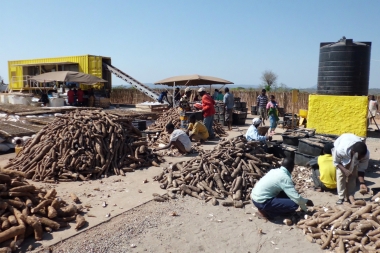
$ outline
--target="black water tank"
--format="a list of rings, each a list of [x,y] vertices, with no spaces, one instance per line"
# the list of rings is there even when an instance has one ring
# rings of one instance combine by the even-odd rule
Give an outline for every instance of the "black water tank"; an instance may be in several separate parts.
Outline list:
[[[320,43],[319,67],[318,76],[318,86],[317,93],[319,94],[332,95],[368,95],[371,47],[371,42],[355,42],[351,39],[347,39],[344,37],[337,42]]]

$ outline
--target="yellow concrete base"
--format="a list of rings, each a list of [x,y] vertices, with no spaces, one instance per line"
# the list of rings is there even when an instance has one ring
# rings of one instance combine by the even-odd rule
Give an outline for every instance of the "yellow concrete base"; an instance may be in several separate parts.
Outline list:
[[[366,96],[344,96],[322,95],[309,95],[309,103],[307,123],[307,127],[316,129],[316,133],[340,135],[344,133],[352,133],[362,137],[366,137],[367,129],[368,99]]]

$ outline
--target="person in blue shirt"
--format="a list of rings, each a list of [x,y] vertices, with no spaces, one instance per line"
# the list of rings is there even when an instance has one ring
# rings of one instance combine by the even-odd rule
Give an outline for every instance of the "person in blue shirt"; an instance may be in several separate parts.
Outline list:
[[[234,95],[229,92],[229,88],[227,86],[225,89],[225,94],[223,98],[223,102],[225,105],[226,112],[225,113],[225,122],[227,122],[229,131],[233,130],[232,129],[232,118],[234,103]]]
[[[300,207],[303,211],[307,211],[307,206],[313,206],[313,201],[306,199],[299,195],[294,186],[291,175],[294,167],[294,160],[285,157],[280,168],[270,170],[268,173],[257,182],[252,190],[251,195],[252,202],[258,210],[256,217],[264,219],[272,219],[281,215],[288,215],[293,213]]]
[[[270,136],[265,136],[259,135],[258,130],[258,128],[262,122],[263,121],[259,118],[255,118],[252,120],[252,124],[248,129],[245,135],[246,139],[249,141],[259,141],[264,143],[268,140],[272,140],[272,137]]]
[[[159,103],[163,103],[165,97],[166,101],[168,101],[167,93],[169,92],[166,90],[165,90],[161,92],[157,100],[158,100]]]

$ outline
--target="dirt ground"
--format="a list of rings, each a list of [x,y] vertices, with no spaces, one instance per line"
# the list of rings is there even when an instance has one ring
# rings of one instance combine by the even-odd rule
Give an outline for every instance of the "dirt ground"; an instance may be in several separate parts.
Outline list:
[[[282,219],[266,223],[252,215],[255,211],[252,204],[242,209],[228,208],[220,206],[213,206],[209,203],[188,197],[172,200],[168,203],[158,203],[152,201],[152,193],[164,193],[157,182],[153,182],[152,177],[160,172],[162,168],[154,167],[145,169],[136,171],[125,176],[114,176],[93,181],[62,183],[57,185],[47,184],[39,184],[48,187],[55,187],[59,196],[70,203],[69,193],[75,192],[83,204],[91,204],[92,208],[84,215],[89,225],[79,232],[75,231],[74,226],[51,233],[44,233],[44,240],[39,242],[29,239],[24,242],[19,252],[25,252],[28,246],[32,245],[36,252],[61,252],[236,252],[314,252],[321,252],[319,245],[312,244],[305,240],[301,230],[283,225]],[[369,187],[380,187],[379,170],[380,149],[379,133],[371,131],[366,141],[371,153],[370,172],[365,175]],[[316,205],[334,205],[337,198],[333,193],[318,193],[307,189],[306,194]],[[252,118],[248,118],[245,126],[234,129],[230,134],[229,138],[245,133],[250,123]],[[13,154],[0,156],[0,166],[4,165]],[[184,160],[192,157],[173,158],[169,157],[163,167],[180,159]],[[217,142],[215,141],[203,146],[204,149],[212,149]],[[282,129],[278,129],[274,139],[280,140]],[[106,207],[101,206],[103,202],[107,203]],[[257,233],[261,229],[263,234]],[[149,181],[144,184],[145,178]],[[105,216],[110,213],[109,219]]]

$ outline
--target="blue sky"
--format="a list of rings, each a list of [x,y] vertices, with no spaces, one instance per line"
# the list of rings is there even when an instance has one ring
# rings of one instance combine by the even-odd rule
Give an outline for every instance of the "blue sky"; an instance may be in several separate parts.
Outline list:
[[[111,57],[114,65],[143,83],[151,83],[171,76],[195,73],[220,77],[232,81],[236,84],[259,85],[262,71],[271,70],[279,76],[278,82],[297,88],[313,87],[317,82],[319,51],[319,43],[336,41],[343,36],[359,41],[372,41],[372,55],[370,81],[370,87],[380,88],[380,1],[326,0],[315,1],[305,0],[226,1],[222,0],[154,0],[150,1],[140,0],[91,0],[65,0],[9,1],[3,0],[0,4],[1,9],[0,20],[0,74],[8,82],[7,60],[11,60],[91,54]],[[124,83],[113,76],[114,84]]]

